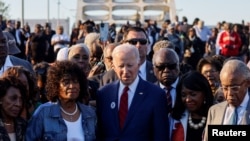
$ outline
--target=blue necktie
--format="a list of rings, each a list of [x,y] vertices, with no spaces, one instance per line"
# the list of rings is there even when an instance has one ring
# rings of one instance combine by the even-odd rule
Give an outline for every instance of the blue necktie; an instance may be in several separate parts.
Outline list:
[[[231,125],[237,125],[238,117],[237,108],[235,107],[234,111],[229,121]]]

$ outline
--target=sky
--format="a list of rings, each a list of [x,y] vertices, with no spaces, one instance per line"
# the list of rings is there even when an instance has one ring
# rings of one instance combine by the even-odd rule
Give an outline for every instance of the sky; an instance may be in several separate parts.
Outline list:
[[[204,20],[206,25],[215,25],[219,21],[226,21],[236,23],[240,23],[244,19],[245,23],[250,22],[250,15],[248,11],[250,4],[250,0],[175,0],[176,8],[180,20],[182,16],[186,16],[188,18],[188,22],[191,24],[196,17],[200,18],[200,19]],[[56,20],[58,17],[58,0],[24,0],[24,15],[25,19],[48,19],[48,7],[47,9],[48,1],[50,6],[49,11],[49,19],[55,18]],[[72,27],[75,20],[77,0],[60,0],[60,5],[59,12],[60,10],[59,18],[70,18],[70,24]],[[17,19],[21,20],[22,13],[22,9],[21,4],[22,0],[2,0],[10,6],[9,13],[12,19]]]

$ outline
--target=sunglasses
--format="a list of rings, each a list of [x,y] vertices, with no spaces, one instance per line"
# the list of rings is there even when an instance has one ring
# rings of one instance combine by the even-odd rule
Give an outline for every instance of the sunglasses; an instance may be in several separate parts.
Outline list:
[[[132,39],[125,41],[128,42],[129,44],[136,45],[138,42],[142,45],[146,45],[148,43],[147,39],[143,39],[135,38],[136,39]]]
[[[164,70],[166,68],[170,70],[172,70],[176,69],[177,65],[177,63],[173,63],[175,64],[167,64],[156,66],[155,67],[159,70]]]

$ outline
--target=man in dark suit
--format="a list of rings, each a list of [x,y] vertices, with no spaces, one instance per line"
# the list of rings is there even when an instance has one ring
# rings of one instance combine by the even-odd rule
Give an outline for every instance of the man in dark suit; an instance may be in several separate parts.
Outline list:
[[[167,92],[168,91],[167,88],[171,88],[170,92],[172,101],[172,103],[171,107],[174,107],[176,96],[176,88],[177,84],[179,81],[180,72],[179,59],[178,55],[175,51],[174,49],[168,48],[160,48],[159,50],[154,53],[153,57],[154,73],[158,81],[154,84],[156,84],[161,88]]]
[[[0,31],[0,75],[8,68],[14,66],[18,66],[16,65],[22,66],[29,70],[30,72],[34,73],[32,66],[28,61],[18,58],[14,56],[8,54],[13,54],[13,48],[14,47],[16,47],[16,46],[10,46],[14,43],[12,41],[8,40],[7,35],[6,37],[1,29]]]
[[[140,56],[140,60],[139,75],[145,80],[153,83],[157,81],[156,77],[154,76],[153,67],[152,63],[146,59],[147,57],[147,49],[150,44],[148,38],[148,37],[144,29],[139,27],[129,27],[124,34],[123,39],[123,44],[128,44],[133,45],[137,48],[138,48]],[[100,81],[100,86],[103,86],[107,84],[116,80],[117,80],[117,77],[114,71],[112,70],[108,71],[107,72]]]
[[[171,112],[176,102],[176,88],[178,83],[180,79],[180,72],[179,59],[178,55],[173,48],[160,48],[154,53],[152,61],[154,66],[154,73],[158,81],[155,84],[165,91],[165,95],[166,99],[168,102],[168,109],[169,113]],[[169,121],[170,126],[172,127],[172,124],[174,124],[174,120],[171,118]],[[170,134],[171,136],[171,132],[170,130]]]
[[[164,91],[155,85],[144,80],[138,75],[140,61],[138,49],[132,45],[128,44],[123,44],[118,46],[114,49],[112,53],[113,63],[113,68],[119,79],[112,83],[108,84],[100,89],[97,93],[97,140],[104,141],[169,141],[169,128],[167,110],[167,103]],[[125,92],[124,87],[126,90]]]

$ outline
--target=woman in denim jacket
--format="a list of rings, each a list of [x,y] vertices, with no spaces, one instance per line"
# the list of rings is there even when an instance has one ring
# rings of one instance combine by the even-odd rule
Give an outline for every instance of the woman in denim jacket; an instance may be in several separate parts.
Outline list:
[[[42,105],[38,108],[29,121],[28,126],[26,133],[26,141],[35,141],[39,140],[50,141],[65,141],[69,140],[82,141],[91,141],[95,140],[95,131],[96,117],[94,109],[86,105],[82,104],[82,99],[87,97],[87,79],[85,75],[78,65],[72,62],[68,61],[61,61],[57,62],[51,66],[48,71],[46,88],[47,92],[47,96],[50,102]]]

